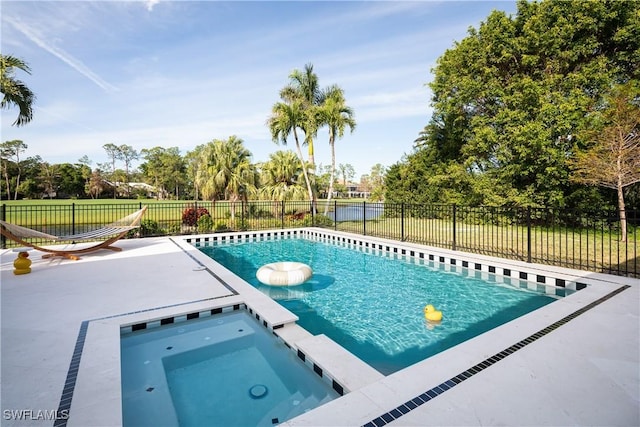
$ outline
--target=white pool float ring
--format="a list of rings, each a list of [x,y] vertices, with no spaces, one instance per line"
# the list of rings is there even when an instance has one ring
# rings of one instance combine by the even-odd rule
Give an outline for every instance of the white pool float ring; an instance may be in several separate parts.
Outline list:
[[[267,264],[259,268],[256,274],[257,279],[262,283],[273,286],[293,286],[301,284],[309,279],[313,275],[311,268],[306,264],[298,262],[285,262],[287,261]]]

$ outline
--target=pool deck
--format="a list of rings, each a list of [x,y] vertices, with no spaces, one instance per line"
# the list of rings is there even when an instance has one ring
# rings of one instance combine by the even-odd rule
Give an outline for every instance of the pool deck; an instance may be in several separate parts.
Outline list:
[[[281,425],[293,426],[349,426],[383,424],[398,426],[469,426],[492,425],[551,426],[579,425],[640,426],[640,280],[545,266],[526,264],[529,270],[579,277],[588,288],[385,378],[366,366],[322,335],[314,337],[294,324],[295,316],[178,238],[151,238],[119,241],[122,252],[101,251],[89,254],[77,262],[64,259],[42,260],[38,251],[31,251],[32,273],[24,275],[13,275],[14,251],[0,251],[1,385],[2,426],[33,426],[54,425],[47,412],[64,407],[61,397],[73,378],[69,419],[57,421],[60,426],[121,426],[119,343],[120,326],[165,316],[245,303],[271,326],[287,324],[277,332],[346,386],[346,395]],[[523,262],[500,260],[516,269]],[[75,360],[79,362],[78,370],[71,369]],[[469,259],[489,258],[470,254]]]

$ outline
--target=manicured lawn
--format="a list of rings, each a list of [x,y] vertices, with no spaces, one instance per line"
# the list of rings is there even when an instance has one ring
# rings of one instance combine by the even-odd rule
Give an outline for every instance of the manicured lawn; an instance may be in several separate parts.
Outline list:
[[[152,226],[153,234],[170,234],[198,233],[198,228],[183,224],[184,210],[195,206],[206,209],[212,219],[213,228],[201,232],[236,230],[253,230],[296,227],[312,225],[311,217],[300,214],[309,211],[309,202],[287,202],[284,206],[279,202],[251,202],[244,213],[239,202],[235,206],[235,218],[231,219],[231,203],[226,201],[212,202],[104,199],[94,200],[36,200],[2,201],[2,212],[6,221],[45,231],[55,235],[70,234],[97,228],[126,216],[143,206],[149,206],[143,220],[147,226]],[[562,226],[547,227],[533,226],[529,229],[524,225],[502,220],[486,223],[470,217],[467,221],[461,217],[455,225],[455,249],[502,257],[595,271],[631,271],[640,276],[640,229],[629,227],[628,242],[621,242],[617,230],[601,228],[578,229]],[[454,223],[445,215],[439,218],[413,218],[407,211],[404,220],[400,217],[381,217],[377,219],[335,222],[318,214],[314,219],[316,225],[336,230],[423,244],[450,249],[454,249]],[[362,206],[362,200],[340,200],[338,206],[353,203]],[[319,212],[324,212],[325,201],[319,200],[318,205]],[[330,211],[335,206],[332,201]]]

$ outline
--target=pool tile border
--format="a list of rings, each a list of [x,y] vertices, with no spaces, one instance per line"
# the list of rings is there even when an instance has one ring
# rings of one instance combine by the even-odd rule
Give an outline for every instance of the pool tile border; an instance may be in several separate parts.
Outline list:
[[[469,275],[482,276],[490,275],[496,282],[514,285],[512,280],[519,280],[520,287],[557,295],[564,290],[577,291],[588,287],[585,283],[569,281],[565,279],[552,277],[523,269],[515,270],[511,267],[495,265],[495,261],[486,263],[469,261],[461,258],[470,254],[462,253],[457,256],[441,253],[435,248],[409,248],[401,242],[383,241],[371,241],[371,236],[354,237],[344,236],[334,232],[314,229],[295,229],[291,230],[274,230],[259,232],[242,232],[230,234],[208,235],[200,237],[189,237],[184,240],[198,248],[218,243],[249,242],[294,237],[302,237],[314,240],[319,240],[376,253],[381,253],[401,259],[412,258],[417,262],[428,261],[430,266],[441,265],[448,271],[457,271],[461,268],[466,269]],[[436,396],[460,382],[490,365],[485,361],[427,392],[420,396]],[[321,377],[329,379],[335,391],[344,396],[344,389],[341,384],[329,376],[302,351],[283,341],[299,358]],[[396,418],[411,410],[412,402],[416,399],[423,403],[427,400],[418,397],[380,417],[380,420]],[[509,354],[504,351],[487,359],[492,364]],[[257,320],[261,318],[256,314]],[[274,335],[278,336],[274,330]]]
[[[220,314],[243,310],[253,317],[264,327],[271,332],[277,340],[285,345],[290,350],[312,371],[332,387],[340,396],[344,396],[344,386],[337,380],[320,367],[309,357],[303,352],[284,340],[281,336],[277,334],[278,329],[283,328],[285,324],[274,325],[270,327],[268,323],[262,318],[258,312],[244,303],[240,303],[227,306],[204,310],[200,310],[175,316],[169,316],[158,319],[152,319],[147,321],[119,327],[121,336],[127,335],[137,331],[148,330],[169,324],[184,322],[195,319],[199,319],[213,316]]]
[[[411,411],[444,393],[459,384],[521,349],[546,335],[579,316],[631,287],[628,285],[624,285],[597,300],[590,303],[524,339],[501,351],[475,365],[438,385],[411,399],[391,410],[366,423],[361,427],[381,427],[401,417]]]
[[[365,240],[366,236],[362,238],[349,237],[313,230],[304,230],[302,235],[310,238],[330,241],[344,245],[368,248],[375,253],[384,252],[393,255],[398,258],[407,258],[426,259],[442,265],[451,269],[457,266],[495,275],[514,279],[518,279],[537,284],[565,288],[576,291],[587,287],[586,283],[576,282],[568,282],[567,280],[543,275],[525,269],[518,271],[502,266],[497,266],[490,263],[469,262],[468,260],[463,259],[466,253],[460,253],[459,257],[439,253],[436,247],[432,251],[427,247],[420,249],[407,248],[402,242],[372,242]]]
[[[191,320],[209,317],[219,314],[235,311],[246,308],[245,303],[240,303],[227,306],[214,308],[205,310],[200,310],[184,314],[164,317],[136,323],[129,325],[120,326],[120,332],[121,336],[142,330],[148,330],[171,324],[175,324]]]
[[[313,240],[327,241],[353,248],[358,248],[375,253],[384,253],[397,258],[412,258],[416,261],[425,260],[439,264],[449,271],[455,271],[459,268],[468,269],[469,273],[474,272],[493,275],[499,283],[504,283],[506,278],[528,282],[528,284],[520,284],[520,287],[526,287],[540,291],[540,289],[534,289],[534,285],[546,286],[576,291],[586,288],[587,284],[541,274],[524,268],[515,271],[512,267],[496,265],[492,262],[471,262],[462,258],[470,254],[461,252],[458,256],[440,253],[437,248],[407,248],[404,242],[382,241],[375,242],[368,239],[377,237],[366,236],[350,237],[337,234],[329,230],[307,229],[292,229],[288,230],[279,230],[227,233],[187,237],[183,240],[197,247],[206,246],[217,243],[248,242],[290,237],[304,237]],[[546,293],[554,294],[550,288]]]
[[[366,239],[379,239],[372,236],[363,236],[357,239],[338,235],[331,230],[302,229],[250,232],[198,237],[185,237],[184,241],[191,244],[197,244],[221,241],[229,242],[238,241],[251,241],[282,237],[309,237],[329,239],[344,244],[360,246],[374,250],[381,250],[397,256],[409,256],[436,262],[445,263],[453,267],[460,265],[471,270],[469,261],[449,256],[440,255],[437,248],[416,249],[403,247],[403,242],[378,243],[366,241]],[[410,411],[484,369],[548,333],[587,310],[629,287],[626,285],[534,334],[437,386],[393,409],[364,425],[384,425],[396,418]],[[224,298],[230,295],[223,296],[169,305],[82,321],[63,388],[57,413],[69,413],[85,341],[90,322],[108,319],[199,302]],[[586,284],[524,271],[482,263],[472,263],[473,269],[483,273],[489,273],[514,278],[535,277],[535,283],[577,290],[585,288]],[[218,280],[236,296],[237,292],[191,254],[183,251],[201,267]],[[328,378],[327,373],[320,374],[323,369],[315,370],[315,363],[305,356],[305,363],[309,361],[314,372],[324,378]],[[66,427],[68,418],[55,419],[54,427]],[[161,326],[163,319],[147,322],[146,328]],[[338,393],[343,394],[343,387],[332,378],[333,387]],[[275,336],[282,340],[275,331],[285,325],[275,325],[272,331]],[[298,350],[283,340],[284,344],[294,352]],[[555,279],[555,284],[547,283]],[[470,254],[460,253],[461,257]],[[263,326],[267,327],[266,322],[263,321]],[[430,398],[425,400],[425,395]]]
[[[57,414],[67,414],[67,417],[57,417],[53,424],[53,427],[66,427],[70,414],[71,405],[84,348],[88,327],[91,322],[104,320],[158,310],[160,309],[177,307],[194,303],[215,300],[228,297],[228,296],[215,297],[192,301],[162,306],[107,316],[82,321],[80,327],[72,355],[57,411]],[[142,329],[142,326],[137,327]],[[132,324],[129,328],[132,328]]]

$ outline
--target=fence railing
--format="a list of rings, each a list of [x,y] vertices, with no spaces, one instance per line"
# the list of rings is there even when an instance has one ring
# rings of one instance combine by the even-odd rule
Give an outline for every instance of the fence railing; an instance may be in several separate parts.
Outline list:
[[[453,205],[428,205],[338,201],[321,201],[314,208],[308,201],[192,202],[139,203],[123,204],[17,205],[1,204],[0,219],[16,224],[57,235],[73,234],[95,229],[129,214],[145,205],[148,206],[141,229],[131,237],[188,234],[312,226],[445,248],[551,265],[636,277],[640,277],[640,216],[638,211],[627,210],[627,235],[622,237],[618,211],[605,210],[586,216],[569,209],[484,207],[469,207]],[[7,248],[14,244],[2,238],[0,247]]]

